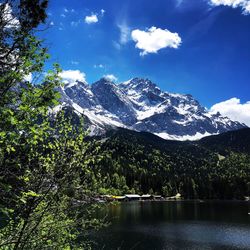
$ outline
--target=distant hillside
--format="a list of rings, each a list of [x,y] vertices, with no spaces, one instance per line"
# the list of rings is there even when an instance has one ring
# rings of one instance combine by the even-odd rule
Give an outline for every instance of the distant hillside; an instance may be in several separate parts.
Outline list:
[[[203,138],[198,142],[198,144],[203,146],[214,151],[218,151],[222,153],[234,151],[234,152],[245,153],[250,154],[250,128],[246,128],[238,130],[226,132],[215,136],[211,136]]]
[[[250,195],[250,162],[249,145],[250,129],[244,129],[215,136],[211,136],[198,141],[187,141],[183,142],[179,141],[164,140],[152,134],[144,132],[137,132],[125,129],[117,129],[107,132],[106,137],[96,137],[100,147],[99,152],[93,152],[93,157],[99,157],[101,160],[94,167],[97,176],[101,177],[103,184],[103,189],[100,190],[101,193],[113,193],[117,194],[138,192],[139,193],[148,193],[150,192],[162,194],[166,196],[175,194],[179,192],[186,198],[240,199]]]

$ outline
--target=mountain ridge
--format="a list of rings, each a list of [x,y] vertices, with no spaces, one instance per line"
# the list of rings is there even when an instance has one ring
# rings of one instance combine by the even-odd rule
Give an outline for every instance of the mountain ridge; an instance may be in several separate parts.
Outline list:
[[[63,86],[58,89],[61,94],[62,106],[55,109],[57,110],[66,106],[72,107],[75,113],[84,115],[87,119],[91,135],[103,134],[109,129],[117,127],[125,128],[137,131],[143,131],[152,133],[165,139],[182,140],[195,140],[209,135],[218,134],[228,131],[240,129],[248,126],[223,116],[219,113],[213,114],[204,107],[190,94],[176,94],[162,91],[157,85],[148,79],[138,78],[133,78],[125,82],[117,84],[105,78],[101,78],[100,80],[90,85],[86,82],[74,81],[69,81]]]

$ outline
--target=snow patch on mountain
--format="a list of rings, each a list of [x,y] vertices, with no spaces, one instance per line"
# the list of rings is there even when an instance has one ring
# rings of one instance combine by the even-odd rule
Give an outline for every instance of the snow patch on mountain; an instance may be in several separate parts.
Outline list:
[[[174,135],[170,135],[167,133],[156,133],[154,134],[164,139],[169,140],[177,140],[182,141],[191,140],[193,141],[198,140],[202,138],[207,136],[219,134],[217,133],[213,133],[213,134],[206,132],[203,134],[198,132],[194,135],[190,136],[191,135],[178,136]]]

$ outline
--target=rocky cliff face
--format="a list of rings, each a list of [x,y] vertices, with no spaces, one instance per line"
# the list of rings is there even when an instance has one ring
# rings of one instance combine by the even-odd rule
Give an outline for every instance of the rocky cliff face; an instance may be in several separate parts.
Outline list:
[[[198,139],[207,135],[216,134],[245,127],[245,125],[222,116],[219,113],[213,114],[200,105],[199,102],[190,95],[175,94],[161,91],[154,83],[147,79],[135,78],[125,82],[116,84],[104,78],[89,86],[86,82],[69,82],[59,89],[62,95],[62,106],[70,106],[74,112],[86,115],[91,134],[99,134],[104,132],[108,129],[116,127],[122,127],[138,131],[146,131],[157,135],[163,138],[168,139],[187,140]]]

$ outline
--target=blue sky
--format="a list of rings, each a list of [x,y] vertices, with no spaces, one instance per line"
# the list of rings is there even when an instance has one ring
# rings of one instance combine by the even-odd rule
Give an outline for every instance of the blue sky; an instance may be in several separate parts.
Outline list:
[[[48,11],[48,19],[49,29],[41,34],[45,39],[52,56],[51,61],[58,61],[64,70],[78,70],[85,74],[87,82],[92,83],[104,75],[114,75],[120,83],[133,77],[143,77],[151,79],[163,90],[171,92],[190,93],[204,105],[209,108],[213,105],[234,98],[232,104],[245,106],[250,99],[250,5],[249,0],[240,0],[236,5],[236,0],[124,0],[120,1],[114,0],[59,0],[61,1],[51,0]]]

